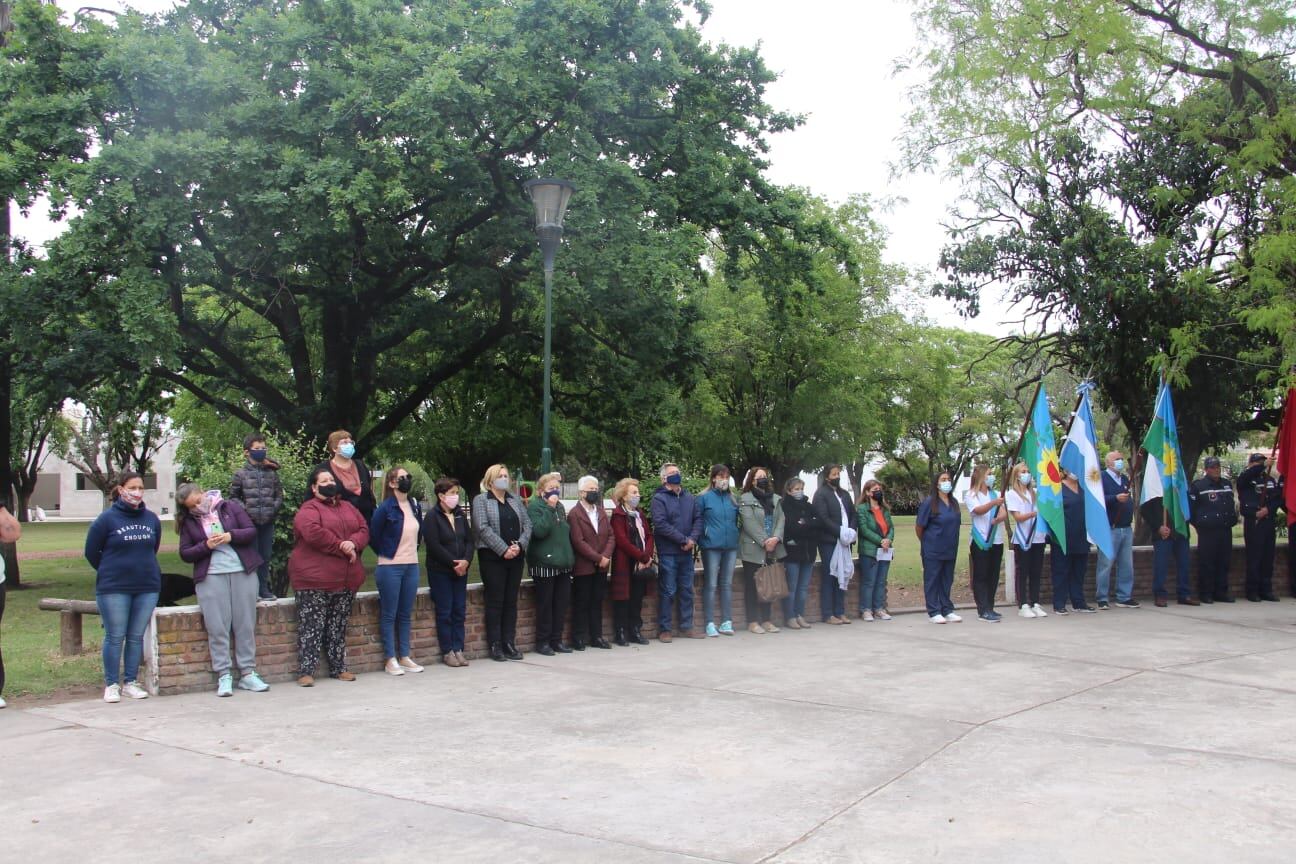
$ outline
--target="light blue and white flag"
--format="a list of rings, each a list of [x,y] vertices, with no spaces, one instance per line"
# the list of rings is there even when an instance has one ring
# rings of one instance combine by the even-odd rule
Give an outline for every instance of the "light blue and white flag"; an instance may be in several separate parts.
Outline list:
[[[1108,517],[1101,473],[1104,466],[1098,454],[1089,395],[1092,384],[1086,381],[1080,388],[1081,402],[1073,418],[1061,452],[1061,466],[1077,478],[1084,497],[1087,537],[1109,560],[1113,555],[1113,544],[1110,523]]]

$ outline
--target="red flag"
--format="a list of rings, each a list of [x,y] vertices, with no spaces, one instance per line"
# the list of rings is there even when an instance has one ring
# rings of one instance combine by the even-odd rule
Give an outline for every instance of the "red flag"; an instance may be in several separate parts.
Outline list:
[[[1296,405],[1296,387],[1291,387],[1286,397],[1277,442],[1279,449],[1277,464],[1278,473],[1284,478],[1284,496],[1288,525],[1296,524],[1296,417],[1293,413],[1293,409]]]

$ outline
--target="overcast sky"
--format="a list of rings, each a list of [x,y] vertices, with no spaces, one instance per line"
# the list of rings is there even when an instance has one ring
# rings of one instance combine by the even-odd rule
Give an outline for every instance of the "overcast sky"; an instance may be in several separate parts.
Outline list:
[[[776,108],[806,115],[802,128],[771,138],[770,177],[777,183],[804,187],[837,203],[854,193],[866,193],[880,206],[876,216],[889,231],[887,261],[932,274],[945,239],[943,224],[959,188],[950,178],[930,175],[892,176],[907,103],[908,81],[893,77],[894,62],[913,48],[916,30],[906,0],[799,0],[710,0],[714,12],[702,31],[709,41],[749,46],[759,44],[767,65],[781,77],[767,91],[768,101]],[[1001,304],[985,297],[982,317],[968,323],[959,319],[945,301],[923,298],[923,312],[943,324],[1003,334],[1011,329],[998,319],[1010,317]],[[51,230],[41,219],[30,221],[18,219],[14,232],[40,243]],[[174,0],[137,0],[129,5],[150,13],[172,7]],[[85,5],[81,0],[58,0],[63,9],[75,9]],[[116,0],[97,0],[100,8],[122,8]]]

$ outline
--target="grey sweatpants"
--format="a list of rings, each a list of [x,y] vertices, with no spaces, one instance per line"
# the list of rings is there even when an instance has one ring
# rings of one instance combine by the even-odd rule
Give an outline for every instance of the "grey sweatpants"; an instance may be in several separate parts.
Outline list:
[[[255,670],[256,660],[255,637],[256,610],[258,595],[258,574],[253,571],[245,573],[210,574],[196,585],[196,593],[208,636],[209,650],[213,671],[220,675],[231,671],[230,635],[232,630],[238,668],[242,675]]]

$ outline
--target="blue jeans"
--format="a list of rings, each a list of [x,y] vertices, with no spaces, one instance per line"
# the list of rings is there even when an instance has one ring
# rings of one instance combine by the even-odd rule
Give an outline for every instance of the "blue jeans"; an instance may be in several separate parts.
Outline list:
[[[264,597],[270,595],[270,590],[268,582],[270,565],[273,549],[275,526],[273,521],[267,524],[255,526],[256,530],[255,548],[263,560],[257,570],[258,580],[258,597]]]
[[[136,681],[143,652],[143,636],[158,601],[158,591],[137,594],[121,593],[95,594],[105,634],[102,647],[105,686]],[[121,672],[124,645],[124,677]]]
[[[887,594],[887,578],[891,561],[879,561],[875,558],[861,556],[858,563],[861,579],[859,599],[859,612],[886,610]]]
[[[1177,570],[1177,599],[1183,600],[1189,598],[1191,594],[1189,571],[1189,540],[1173,531],[1169,539],[1161,539],[1158,535],[1153,538],[1154,558],[1154,573],[1153,592],[1155,597],[1163,598],[1167,597],[1166,588],[1170,559],[1174,557]]]
[[[419,564],[383,564],[376,567],[374,576],[380,599],[380,632],[385,658],[401,658],[410,656],[410,637],[412,613],[417,593],[419,576]]]
[[[939,559],[926,556],[922,556],[925,601],[927,614],[931,616],[938,615],[947,615],[955,611],[951,596],[955,565],[955,559]]]
[[[684,632],[692,631],[693,625],[693,604],[694,568],[692,555],[659,555],[659,632],[670,632],[676,629],[672,626],[674,601],[678,594],[679,604],[679,631]]]
[[[845,602],[846,592],[839,587],[837,580],[830,572],[832,556],[837,547],[837,542],[820,544],[821,568],[820,572],[821,578],[821,614],[822,620],[826,621],[831,617],[845,617]]]
[[[452,651],[463,651],[465,639],[466,601],[467,577],[457,577],[452,571],[437,570],[429,567],[427,576],[430,591],[435,609],[438,642],[442,655]]]
[[[717,586],[719,590],[720,610],[720,622],[732,621],[732,583],[737,555],[737,549],[702,549],[702,557],[705,583],[703,600],[704,616],[707,623],[718,623],[715,617]]]
[[[1131,527],[1112,527],[1111,532],[1112,536],[1114,560],[1109,558],[1099,549],[1096,576],[1096,589],[1098,601],[1108,601],[1111,571],[1114,563],[1117,572],[1116,599],[1120,602],[1125,602],[1131,599],[1133,584],[1132,540],[1133,532]]]
[[[814,563],[791,560],[790,556],[785,562],[789,593],[783,602],[786,620],[795,617],[804,617]]]

